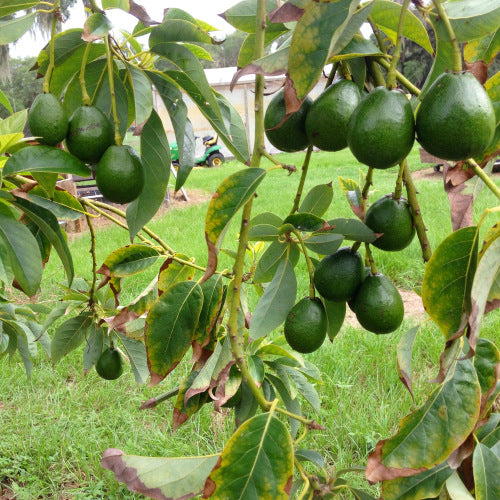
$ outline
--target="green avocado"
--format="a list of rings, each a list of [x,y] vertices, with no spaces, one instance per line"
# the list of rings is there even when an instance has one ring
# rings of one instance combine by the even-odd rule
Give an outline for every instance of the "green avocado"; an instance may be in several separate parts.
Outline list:
[[[402,299],[397,289],[389,279],[384,274],[375,274],[366,277],[355,296],[352,308],[361,326],[371,332],[378,334],[386,334],[395,331],[402,323],[404,316],[404,307]]]
[[[436,79],[425,94],[417,110],[416,119],[416,127],[417,139],[424,149],[431,154],[442,159],[454,161],[463,160],[481,155],[491,143],[495,133],[496,121],[494,108],[488,95],[482,86],[472,73],[444,73]]]
[[[377,169],[386,169],[398,164],[405,158],[411,150],[414,142],[415,134],[414,116],[411,103],[405,95],[396,90],[389,90],[384,87],[378,87],[363,98],[352,114],[347,127],[347,142],[352,153],[360,162]]]
[[[68,119],[65,111],[59,99],[51,93],[44,93],[36,96],[30,108],[28,115],[28,124],[31,134],[36,137],[41,144],[54,146],[62,141],[66,136],[68,128]]]
[[[84,162],[89,163],[97,163],[108,147],[114,143],[114,131],[111,123],[104,113],[98,108],[94,106],[79,106],[73,113],[69,121],[69,128],[66,139],[66,145],[69,152]]]
[[[129,203],[137,198],[142,191],[145,181],[143,164],[140,157],[132,147],[125,145],[113,145],[107,148],[96,167],[95,174],[95,178],[97,186],[102,194],[108,201],[120,204]]]
[[[114,380],[120,377],[123,371],[122,359],[119,351],[113,348],[106,348],[102,353],[98,359],[95,366],[96,371],[101,378],[108,380]]]
[[[314,101],[307,113],[305,124],[305,129],[310,142],[321,150],[328,151],[338,151],[347,147],[347,124],[352,113],[359,103],[361,98],[359,90],[356,84],[350,80],[341,80],[329,87],[321,94]]]
[[[298,352],[303,353],[309,353],[318,349],[323,343],[326,337],[327,329],[327,316],[323,305],[320,299],[316,298],[305,297],[295,304],[289,313],[285,321],[284,330],[285,337],[289,345]]]
[[[415,234],[415,228],[413,222],[411,207],[405,198],[395,199],[391,193],[380,198],[369,207],[365,215],[365,223],[374,233],[384,233],[371,244],[380,249],[388,251],[398,251],[407,247],[413,239]]]
[[[301,151],[308,147],[310,143],[305,130],[305,122],[308,111],[312,103],[311,97],[306,97],[298,111],[292,114],[285,120],[286,111],[284,93],[282,89],[273,96],[266,110],[264,120],[265,134],[270,143],[280,151],[291,152]]]

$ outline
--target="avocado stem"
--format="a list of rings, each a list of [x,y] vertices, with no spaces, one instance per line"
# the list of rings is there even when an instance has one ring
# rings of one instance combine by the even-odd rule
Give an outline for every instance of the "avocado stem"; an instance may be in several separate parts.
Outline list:
[[[496,184],[492,180],[479,166],[473,158],[467,160],[467,162],[472,169],[475,173],[485,184],[496,197],[500,200],[500,190]]]
[[[395,189],[393,194],[393,198],[394,200],[398,200],[401,198],[402,192],[403,177],[406,159],[400,163],[399,167],[398,176],[396,182]]]
[[[455,34],[449,18],[440,0],[432,0],[438,14],[439,18],[443,23],[452,45],[452,72],[458,73],[462,71],[462,57],[459,44]]]
[[[371,252],[371,251],[369,243],[365,243],[365,252],[366,250],[365,258],[365,262],[368,262],[369,266],[370,266],[371,272],[374,275],[378,274],[378,270],[375,261]]]
[[[92,260],[92,280],[89,292],[89,307],[92,312],[94,310],[95,300],[95,291],[97,280],[97,267],[96,244],[96,236],[95,231],[90,214],[86,210],[85,215],[91,239],[91,243],[90,252]]]
[[[115,133],[115,145],[122,145],[122,138],[119,131],[119,121],[117,111],[115,90],[114,81],[114,77],[113,60],[112,53],[110,48],[109,35],[106,35],[104,38],[106,48],[107,64],[109,83],[111,99],[111,103],[112,111]]]
[[[364,214],[368,200],[370,187],[373,185],[373,174],[374,170],[373,167],[369,167],[367,173],[365,180],[365,182],[361,195],[361,200]]]
[[[313,149],[312,144],[307,149],[302,168],[301,176],[292,208],[290,212],[290,215],[294,213],[298,210],[300,203],[304,186],[308,171],[310,161]]]
[[[44,93],[50,93],[50,82],[54,68],[55,64],[55,37],[57,22],[57,18],[56,13],[59,8],[60,0],[55,0],[54,3],[52,12],[53,14],[51,26],[51,36],[49,44],[49,62],[45,76],[43,84],[42,89]]]
[[[309,278],[309,298],[313,299],[315,298],[314,275],[314,267],[312,262],[309,256],[308,252],[301,234],[299,230],[296,229],[292,231],[298,241],[305,258],[307,266]]]
[[[392,60],[390,66],[388,70],[386,86],[391,90],[397,86],[396,72],[396,68],[400,58],[401,54],[401,43],[403,35],[404,27],[404,22],[407,10],[409,6],[410,0],[404,0],[401,9],[398,25],[395,48],[392,56]]]
[[[407,162],[405,159],[404,164],[403,177],[406,189],[408,202],[411,207],[413,221],[421,247],[422,255],[424,262],[428,262],[432,254],[431,246],[427,236],[426,229],[418,202],[416,188]]]
[[[88,42],[86,45],[82,60],[79,77],[80,87],[81,85],[82,99],[84,106],[89,106],[93,103],[87,91],[85,79],[85,71],[92,42]]]
[[[413,84],[402,74],[396,70],[395,72],[397,80],[410,92],[416,96],[420,95],[421,92],[420,89]],[[377,63],[383,67],[388,71],[390,64],[384,57],[380,57],[376,59]]]

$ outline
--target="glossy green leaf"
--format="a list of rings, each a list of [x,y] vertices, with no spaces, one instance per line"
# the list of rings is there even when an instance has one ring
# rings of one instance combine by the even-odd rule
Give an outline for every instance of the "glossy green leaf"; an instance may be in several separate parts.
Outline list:
[[[426,267],[422,285],[422,299],[426,311],[439,327],[447,341],[458,336],[462,333],[465,326],[466,317],[471,310],[470,293],[473,278],[476,270],[477,252],[476,227],[467,227],[458,230],[447,237],[435,250]]]
[[[332,227],[327,232],[342,235],[345,239],[369,243],[375,241],[376,237],[372,230],[367,227],[364,223],[357,219],[337,218],[328,221],[328,225]]]
[[[255,33],[256,29],[256,4],[254,0],[242,0],[231,7],[222,14],[221,17],[238,30],[248,33]],[[273,32],[277,31],[279,32],[286,31],[286,29],[282,23],[272,23],[268,22],[267,24],[266,30]],[[266,9],[268,13],[277,6],[275,0],[266,0]]]
[[[56,189],[49,199],[46,193],[43,189],[37,186],[29,192],[28,195],[29,200],[35,204],[53,213],[58,219],[67,220],[77,220],[84,214],[84,210],[80,202],[75,197],[65,190]]]
[[[470,360],[462,360],[455,363],[444,383],[437,387],[422,406],[401,421],[398,432],[392,437],[384,441],[379,442],[374,452],[369,456],[366,476],[369,481],[377,481],[391,479],[401,469],[417,472],[424,468],[431,468],[444,462],[454,450],[460,446],[474,429],[479,415],[481,392],[477,375]],[[404,470],[400,475],[407,475]]]
[[[144,457],[124,454],[120,449],[106,449],[103,454],[101,466],[113,472],[116,480],[125,483],[130,490],[148,497],[169,499],[191,498],[201,493],[207,477],[219,459],[219,455],[213,455],[197,457],[168,458],[160,457]]]
[[[328,337],[332,342],[339,332],[344,322],[345,317],[346,313],[346,302],[334,302],[324,299],[322,300],[327,316],[328,324],[327,331]]]
[[[276,241],[271,243],[271,244],[258,261],[254,277],[254,281],[258,283],[265,283],[271,281],[277,270],[279,263],[288,258],[294,267],[297,263],[300,257],[300,253],[296,244],[289,243],[287,244]]]
[[[289,54],[288,75],[296,94],[297,101],[301,101],[310,92],[321,76],[324,67],[329,58],[344,47],[335,47],[347,22],[353,14],[360,0],[338,0],[334,2],[311,2],[307,5],[301,18],[295,27]]]
[[[194,164],[195,158],[195,140],[192,125],[187,116],[187,107],[182,98],[181,92],[174,82],[165,76],[161,76],[155,73],[147,72],[148,76],[154,85],[158,93],[163,101],[168,113],[174,129],[179,154],[180,170],[184,166],[191,169]],[[182,187],[182,170],[178,175],[178,182]],[[184,181],[186,177],[184,174]]]
[[[474,364],[480,384],[482,393],[482,413],[486,412],[493,403],[491,397],[496,388],[500,374],[498,368],[500,365],[500,352],[495,343],[487,339],[479,338],[477,343],[475,355],[473,359]]]
[[[246,203],[255,192],[258,186],[266,174],[265,170],[258,168],[244,168],[232,174],[228,177],[220,184],[210,202],[207,212],[205,226],[205,232],[207,240],[218,250],[220,247],[229,223],[238,210]]]
[[[462,500],[474,500],[474,497],[470,493],[466,486],[465,486],[457,472],[456,471],[446,480],[446,490],[448,494],[451,499]]]
[[[188,281],[174,284],[163,293],[152,306],[147,317],[147,324],[145,333],[148,361],[151,377],[151,385],[155,385],[165,378],[177,365],[181,360],[191,344],[203,303],[203,295],[200,287],[196,282]]]
[[[333,196],[333,189],[331,183],[327,184],[321,184],[315,186],[307,192],[299,207],[298,212],[303,212],[312,214],[320,217],[329,209]]]
[[[26,125],[28,112],[26,109],[14,113],[0,121],[0,134],[7,134],[22,133]]]
[[[167,19],[162,23],[152,29],[149,39],[149,47],[154,53],[155,49],[155,46],[166,42],[190,42],[210,44],[212,41],[211,37],[198,25],[187,20],[183,19]]]
[[[8,152],[11,147],[19,143],[25,136],[21,133],[13,133],[11,134],[6,134],[0,135],[0,154],[3,154],[4,152]],[[5,157],[0,157],[0,167],[8,159]],[[1,127],[1,121],[0,124]]]
[[[482,255],[477,267],[473,280],[471,292],[471,311],[469,321],[470,326],[469,333],[471,346],[474,347],[480,333],[481,324],[487,303],[489,299],[490,292],[495,285],[497,277],[500,272],[500,260],[498,257],[500,254],[500,235],[498,235],[489,245]]]
[[[91,322],[88,326],[85,336],[86,336],[86,341],[82,357],[83,367],[85,372],[89,371],[95,364],[106,347],[109,346],[109,340],[105,329],[101,326],[99,326],[95,323]]]
[[[283,221],[281,217],[271,212],[261,212],[252,218],[249,223],[249,228],[253,228],[251,227],[262,224],[268,224],[278,228],[282,225]]]
[[[323,227],[324,220],[317,216],[309,213],[296,213],[288,216],[284,219],[282,229],[282,233],[284,229],[284,231],[289,232],[284,228],[288,224],[292,225],[296,229],[301,231],[310,232],[317,231]]]
[[[397,36],[398,26],[401,10],[401,5],[387,0],[376,0],[371,11],[371,16],[378,28],[386,34],[395,45]],[[404,21],[403,36],[411,40],[419,45],[432,55],[434,52],[425,27],[416,15],[412,11],[407,10]]]
[[[268,224],[257,224],[250,227],[248,237],[249,241],[274,241],[278,239],[279,233],[278,228],[272,225]]]
[[[3,93],[1,89],[0,90],[0,105],[4,106],[10,114],[13,114],[14,112],[12,107],[7,96]]]
[[[202,347],[208,344],[211,339],[211,335],[216,326],[216,321],[219,315],[222,306],[224,294],[223,285],[223,278],[220,273],[211,277],[201,285],[202,292],[204,297],[203,304],[195,334],[194,340]]]
[[[107,35],[110,30],[112,30],[113,26],[111,22],[106,15],[99,12],[91,14],[85,21],[84,26],[85,37],[86,41],[91,41],[96,40]]]
[[[500,0],[490,0],[487,2],[480,0],[456,0],[452,2],[445,2],[444,7],[449,18],[458,41],[463,42],[483,37],[498,30],[500,23]]]
[[[250,322],[249,334],[252,339],[256,339],[260,337],[265,336],[283,323],[290,310],[294,306],[297,289],[297,284],[292,262],[287,258],[280,262],[272,280],[265,290],[256,306]]]
[[[130,364],[136,383],[141,384],[145,384],[149,375],[146,348],[144,342],[141,340],[134,339],[120,333],[121,332],[115,332],[121,343],[121,347],[129,359]]]
[[[51,344],[51,356],[53,363],[57,363],[61,359],[82,344],[87,337],[93,322],[93,317],[87,313],[89,312],[83,312],[75,317],[64,321],[57,329],[53,337]]]
[[[235,421],[237,426],[248,420],[254,416],[259,406],[257,401],[247,383],[243,378],[241,385],[242,390],[240,402],[236,406],[234,411],[235,415]]]
[[[16,12],[34,7],[39,3],[38,1],[18,0],[14,2],[11,0],[0,0],[0,18]]]
[[[62,263],[68,279],[68,286],[71,286],[74,275],[74,269],[72,256],[65,237],[62,232],[57,219],[50,211],[22,198],[16,197],[14,205],[24,212],[25,216],[37,226],[38,226],[47,239],[53,246],[57,252]]]
[[[464,48],[464,59],[469,63],[480,61],[484,61],[486,64],[490,64],[495,58],[500,50],[500,28],[494,32],[487,35],[481,38],[469,41]]]
[[[304,241],[305,246],[309,249],[320,255],[328,255],[334,253],[340,246],[343,240],[343,236],[340,234],[336,234],[328,232],[319,232],[313,234]]]
[[[149,118],[153,109],[153,97],[151,83],[142,71],[131,65],[127,65],[127,70],[129,73],[134,94],[135,120],[137,124],[141,124]],[[144,129],[141,136],[141,139],[144,132]]]
[[[170,174],[170,148],[163,124],[157,112],[153,110],[141,133],[141,158],[144,166],[145,178],[145,184],[143,190],[137,199],[128,205],[126,213],[128,226],[131,239],[150,221],[164,202]]]
[[[473,455],[473,466],[475,489],[475,496],[476,500],[494,500],[500,498],[500,458],[490,449],[481,443],[476,445]]]
[[[113,251],[105,260],[98,272],[105,275],[109,275],[113,277],[122,277],[131,276],[139,273],[153,265],[157,261],[159,254],[157,250],[150,246],[139,244],[131,244]]]
[[[6,204],[0,203],[0,238],[7,254],[9,263],[16,279],[24,292],[31,297],[36,294],[40,285],[42,276],[42,264],[40,250],[37,241],[30,231],[26,226],[15,219]]]
[[[475,436],[479,442],[482,442],[486,446],[490,448],[494,445],[497,444],[500,439],[500,413],[492,413],[486,423],[482,425],[475,430]]]
[[[31,28],[35,20],[36,12],[32,12],[22,17],[15,17],[8,19],[0,19],[0,45],[6,45],[17,40],[26,32]]]
[[[442,489],[447,480],[454,472],[446,462],[413,476],[397,478],[389,481],[382,482],[382,493],[384,500],[418,500],[437,497]]]
[[[168,258],[161,266],[158,276],[158,290],[160,295],[164,292],[171,286],[176,283],[182,281],[189,281],[194,277],[195,269],[192,267],[182,263],[175,261],[171,258]],[[189,261],[188,257],[182,254],[176,254],[177,257],[184,260]]]
[[[102,0],[102,6],[104,10],[116,8],[123,10],[128,13],[130,9],[130,5],[129,0]]]
[[[90,171],[86,165],[75,157],[67,152],[55,147],[47,146],[31,146],[19,150],[10,157],[5,164],[3,174],[4,177],[9,175],[32,172],[53,172],[58,173],[73,174],[85,177],[89,176]]]
[[[398,375],[401,381],[409,391],[413,399],[412,384],[412,357],[414,342],[419,329],[421,325],[417,325],[406,331],[402,336],[397,347],[397,365]]]
[[[321,404],[319,396],[314,385],[308,381],[306,377],[299,371],[293,368],[284,365],[284,370],[288,375],[291,380],[296,387],[299,394],[309,403],[316,413],[320,414],[320,406]]]
[[[237,67],[242,68],[248,65],[253,61],[255,44],[255,33],[248,33],[241,46],[238,56]],[[265,47],[269,47],[272,42],[287,32],[285,31],[266,31],[265,36]]]
[[[326,466],[323,456],[315,450],[303,449],[299,449],[295,451],[295,458],[302,462],[310,462],[320,468],[325,468]]]
[[[284,424],[270,413],[266,413],[254,417],[243,424],[228,441],[221,455],[220,465],[213,470],[208,479],[204,492],[205,496],[210,496],[215,499],[232,498],[263,499],[261,498],[287,499],[289,496],[293,471],[293,444],[289,433]]]
[[[378,47],[371,42],[360,35],[355,35],[347,45],[336,55],[330,58],[330,62],[335,62],[344,60],[347,61],[352,61],[352,59],[360,58],[370,56],[385,56]],[[362,81],[364,84],[364,79],[356,78],[355,77],[354,82]],[[356,77],[356,74],[352,75]]]

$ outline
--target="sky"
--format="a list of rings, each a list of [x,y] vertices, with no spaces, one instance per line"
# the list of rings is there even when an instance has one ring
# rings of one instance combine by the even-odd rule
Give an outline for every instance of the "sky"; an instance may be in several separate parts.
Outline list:
[[[173,7],[180,8],[188,12],[196,18],[200,19],[227,33],[234,31],[232,27],[217,15],[222,13],[240,0],[136,0],[136,3],[144,6],[151,18],[157,21],[161,21],[163,16],[163,10],[168,7]],[[27,32],[15,45],[11,46],[10,52],[12,57],[19,57],[36,56],[41,49],[46,44],[47,40],[39,36],[35,38]],[[131,31],[137,22],[136,18],[118,9],[107,10],[108,17],[115,26]],[[69,18],[64,24],[63,30],[78,27],[83,27],[84,14],[83,7],[83,2],[78,1],[78,5],[73,8]]]

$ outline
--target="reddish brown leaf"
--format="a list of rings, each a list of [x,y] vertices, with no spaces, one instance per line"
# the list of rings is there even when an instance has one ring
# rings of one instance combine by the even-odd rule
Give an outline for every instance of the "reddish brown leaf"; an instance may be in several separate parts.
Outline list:
[[[212,496],[216,489],[216,483],[212,480],[210,476],[209,476],[206,481],[203,492],[203,498],[208,498]],[[220,456],[216,464],[213,469],[214,470],[218,469],[221,465],[221,458]]]
[[[186,422],[189,418],[189,415],[188,415],[177,408],[174,408],[173,412],[172,425],[172,432],[175,432],[179,426]]]
[[[134,16],[138,19],[146,26],[150,26],[159,24],[159,22],[152,20],[143,6],[136,4],[134,0],[129,0],[129,13]]]
[[[205,237],[207,245],[208,251],[207,263],[206,270],[204,275],[201,279],[199,283],[203,283],[211,277],[215,272],[217,268],[217,264],[218,260],[217,255],[217,250],[215,244],[210,241],[207,233],[205,233]]]
[[[500,308],[500,299],[495,299],[495,300],[487,302],[485,310],[485,314],[493,311],[499,308]]]
[[[137,470],[126,466],[121,456],[126,454],[121,450],[112,448],[104,450],[101,462],[101,466],[113,472],[117,480],[126,484],[128,489],[133,492],[145,495],[150,498],[161,500],[168,500],[158,488],[149,488],[142,483],[137,474]]]
[[[378,442],[373,452],[369,455],[365,475],[367,480],[372,484],[382,481],[389,480],[401,477],[410,477],[426,470],[425,468],[416,469],[406,468],[401,469],[389,468],[382,464],[382,450],[384,443],[388,440],[383,440]]]
[[[268,16],[270,21],[273,23],[284,23],[297,21],[303,16],[304,10],[291,3],[287,2],[282,6],[271,11]]]
[[[477,79],[481,84],[484,84],[488,78],[488,65],[483,61],[478,61],[471,63],[465,62],[465,70],[472,73]]]
[[[474,449],[474,438],[473,434],[470,434],[466,441],[460,445],[457,449],[452,452],[447,461],[448,465],[453,469],[457,469],[461,465],[463,461],[473,453]]]
[[[286,79],[284,89],[284,96],[286,108],[286,115],[288,116],[293,113],[299,110],[302,104],[302,100],[298,99],[296,90],[294,87],[294,83],[287,72]]]
[[[277,76],[285,73],[286,69],[284,68],[276,70],[272,72],[265,72],[262,67],[254,63],[252,63],[238,70],[234,75],[230,85],[230,90],[232,91],[235,85],[240,78],[246,75],[253,74],[259,74],[267,76]]]
[[[467,187],[465,182],[475,174],[470,175],[469,169],[463,170],[462,163],[458,163],[455,167],[449,169],[447,165],[444,166],[444,187],[449,199],[452,227],[454,231],[464,227],[473,226],[473,218],[472,211],[474,199],[473,194],[463,192]]]

